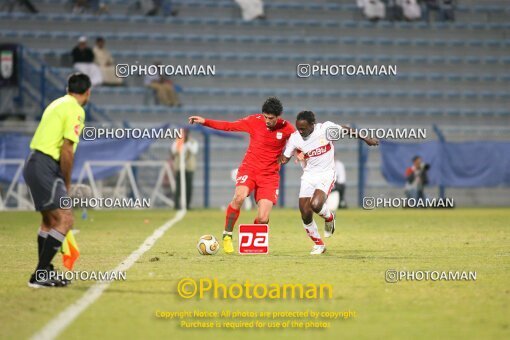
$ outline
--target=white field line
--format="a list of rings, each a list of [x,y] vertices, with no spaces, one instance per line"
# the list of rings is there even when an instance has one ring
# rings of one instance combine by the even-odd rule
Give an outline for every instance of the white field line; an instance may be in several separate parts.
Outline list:
[[[68,307],[48,323],[39,331],[30,338],[34,340],[49,339],[54,339],[60,334],[85,310],[96,301],[109,286],[113,281],[98,281],[85,292],[83,296]],[[152,248],[156,241],[164,235],[168,230],[185,216],[186,210],[180,210],[174,217],[158,228],[142,243],[138,249],[134,251],[115,268],[111,272],[121,272],[126,271],[147,251]]]

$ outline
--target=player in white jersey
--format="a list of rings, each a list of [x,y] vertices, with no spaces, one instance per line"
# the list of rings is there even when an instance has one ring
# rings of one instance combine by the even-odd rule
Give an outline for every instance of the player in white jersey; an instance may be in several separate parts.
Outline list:
[[[357,136],[356,130],[330,122],[316,123],[314,113],[310,111],[302,111],[296,116],[296,131],[291,134],[284,151],[278,160],[282,164],[287,163],[296,151],[304,171],[302,176],[299,197],[299,206],[304,227],[308,235],[315,244],[310,254],[316,255],[324,253],[326,248],[313,219],[314,212],[321,216],[325,221],[324,237],[329,237],[335,232],[335,217],[325,203],[330,192],[335,182],[335,170],[334,147],[330,135],[335,133],[335,128],[338,133],[343,129],[347,129],[352,136]],[[369,146],[378,145],[378,139],[365,138],[364,140]]]

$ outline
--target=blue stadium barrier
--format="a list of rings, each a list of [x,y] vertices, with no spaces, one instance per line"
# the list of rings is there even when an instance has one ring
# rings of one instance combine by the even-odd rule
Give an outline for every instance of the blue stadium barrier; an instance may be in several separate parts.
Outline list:
[[[439,185],[445,188],[449,187],[464,188],[510,186],[510,141],[486,141],[446,142],[442,136],[438,141],[434,141],[419,143],[406,143],[387,141],[381,141],[381,170],[384,177],[391,185],[402,187],[405,183],[405,170],[415,155],[421,155],[425,163],[430,164],[431,168],[429,172],[429,182],[431,186]]]

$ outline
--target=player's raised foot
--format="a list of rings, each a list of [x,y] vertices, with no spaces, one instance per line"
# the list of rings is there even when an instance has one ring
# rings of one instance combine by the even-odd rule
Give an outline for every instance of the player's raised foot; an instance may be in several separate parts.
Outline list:
[[[330,221],[325,221],[325,224],[324,237],[327,238],[331,237],[334,234],[335,230],[335,216],[333,212],[332,211]]]
[[[234,253],[234,249],[231,235],[224,235],[223,238],[223,249],[226,254],[230,254]]]
[[[42,274],[42,271],[38,271],[35,273],[33,273],[28,282],[28,287],[33,288],[55,288],[66,287],[67,285],[68,284],[64,284],[61,280],[49,278],[47,274],[48,273],[46,270],[46,275]]]
[[[318,255],[323,254],[326,250],[326,246],[324,245],[315,245],[310,253],[312,255]]]

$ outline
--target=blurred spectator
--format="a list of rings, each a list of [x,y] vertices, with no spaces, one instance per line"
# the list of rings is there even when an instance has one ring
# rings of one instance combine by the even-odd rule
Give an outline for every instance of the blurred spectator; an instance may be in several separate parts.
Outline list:
[[[103,84],[108,85],[122,85],[123,79],[116,76],[115,72],[115,68],[114,61],[111,54],[105,46],[105,41],[103,37],[98,37],[96,40],[96,44],[93,49],[94,61],[100,68],[103,80]]]
[[[2,11],[13,12],[14,8],[17,6],[24,8],[29,11],[29,12],[34,14],[39,13],[39,12],[36,7],[32,4],[30,0],[5,0],[4,4],[0,7]]]
[[[430,22],[430,12],[433,11],[439,11],[438,0],[420,0],[420,4],[422,11],[422,17],[425,21]]]
[[[74,3],[72,11],[73,14],[81,14],[85,12],[87,4],[87,0],[75,0]]]
[[[94,62],[94,54],[91,48],[87,44],[87,39],[84,35],[78,39],[78,45],[73,49],[71,53],[72,57],[73,67],[77,70],[89,76],[90,79],[93,86],[101,85],[103,80],[100,68]]]
[[[455,13],[454,13],[456,5],[456,0],[440,0],[438,1],[439,7],[439,13],[438,13],[440,22],[441,21],[454,21],[455,19]]]
[[[101,0],[74,0],[74,3],[72,13],[75,14],[81,14],[86,12],[89,11],[95,14],[104,14],[108,13],[108,7],[103,3],[99,1]]]
[[[177,139],[172,145],[171,151],[173,158],[173,166],[175,173],[176,186],[175,197],[175,208],[180,210],[181,204],[181,178],[180,165],[181,157],[184,153],[185,171],[186,209],[190,209],[190,205],[192,197],[193,183],[193,176],[196,169],[196,156],[199,149],[199,145],[197,141],[190,137],[190,133],[188,129],[183,129],[183,138]]]
[[[418,5],[417,0],[397,0],[396,4],[402,8],[403,19],[404,18],[407,20],[412,21],[417,20],[421,18],[421,8],[419,4]]]
[[[430,167],[428,164],[422,163],[421,156],[416,156],[412,158],[413,165],[407,168],[405,174],[406,179],[405,192],[407,198],[425,199],[424,187],[428,184],[428,177],[427,173]]]
[[[255,19],[265,19],[264,10],[264,4],[262,0],[235,0],[240,7],[242,13],[242,17],[244,21],[251,21]]]
[[[386,9],[384,3],[380,0],[357,0],[357,5],[362,11],[364,16],[368,19],[372,21],[376,21],[380,19],[384,19],[386,15]]]
[[[336,208],[334,209],[347,208],[347,205],[345,199],[346,176],[345,166],[344,165],[340,160],[336,160],[335,163],[336,178],[333,190],[331,191],[337,191],[339,195],[338,207],[334,207]]]
[[[386,3],[386,7],[387,19],[391,21],[400,21],[404,19],[403,8],[400,4],[402,0],[387,0]]]
[[[178,16],[178,11],[174,3],[170,0],[136,0],[129,6],[128,13],[134,11],[141,11],[144,15],[149,16],[163,15],[164,16]]]
[[[181,106],[179,99],[172,81],[158,74],[152,75],[145,75],[145,86],[149,87],[155,91],[158,102],[162,105],[173,106]],[[154,65],[160,65],[160,62],[155,62]]]
[[[139,2],[142,10],[145,15],[150,16],[155,16],[158,12],[160,8],[158,1],[152,0],[140,0]]]
[[[430,22],[430,12],[435,10],[436,14],[436,20],[441,21],[455,21],[455,16],[456,0],[421,0],[420,2],[422,10],[423,15],[423,19],[428,22]]]

